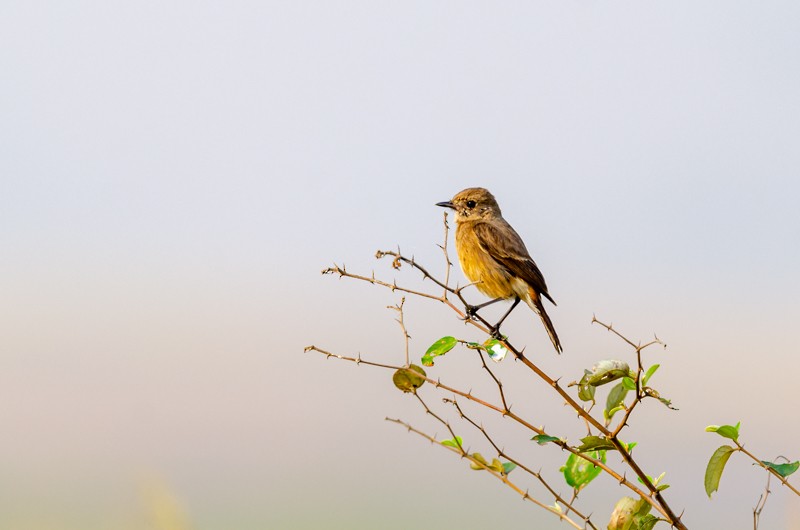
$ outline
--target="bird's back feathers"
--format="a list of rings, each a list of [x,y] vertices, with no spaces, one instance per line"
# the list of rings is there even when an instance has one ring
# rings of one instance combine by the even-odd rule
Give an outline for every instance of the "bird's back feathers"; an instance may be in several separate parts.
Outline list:
[[[557,305],[548,292],[546,284],[542,274],[528,252],[521,238],[511,226],[502,218],[496,218],[486,222],[478,222],[473,224],[473,229],[481,246],[489,255],[509,272],[511,276],[524,280],[528,285],[555,305]]]

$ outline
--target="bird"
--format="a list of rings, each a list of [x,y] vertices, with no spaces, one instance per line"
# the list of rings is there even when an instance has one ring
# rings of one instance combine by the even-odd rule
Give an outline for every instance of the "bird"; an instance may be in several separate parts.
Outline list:
[[[527,249],[521,237],[503,217],[495,197],[485,188],[475,187],[461,190],[450,201],[438,202],[437,206],[454,209],[456,224],[455,240],[457,253],[462,270],[469,281],[474,283],[479,291],[493,299],[488,302],[467,308],[468,316],[474,316],[477,310],[501,300],[514,300],[512,306],[491,330],[493,336],[499,337],[499,327],[505,319],[522,300],[539,316],[556,351],[560,354],[563,350],[559,338],[542,302],[542,297],[557,305],[549,293],[543,276]]]

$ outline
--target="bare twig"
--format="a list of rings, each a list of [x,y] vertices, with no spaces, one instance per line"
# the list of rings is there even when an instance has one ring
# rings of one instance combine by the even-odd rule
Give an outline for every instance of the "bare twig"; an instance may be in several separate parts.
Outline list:
[[[450,260],[448,252],[448,237],[449,233],[448,214],[445,210],[443,214],[444,236],[442,245],[439,245],[443,252],[445,260],[445,289],[443,294],[443,298],[447,298],[449,282],[452,263]]]
[[[427,404],[419,395],[416,391],[412,393],[425,410],[427,414],[431,415],[433,417],[439,422],[445,426],[449,432],[453,440],[457,439],[456,435],[448,421],[446,421],[439,416],[430,409]],[[460,444],[456,444],[462,455],[463,456],[468,456],[467,452],[462,448]]]
[[[504,391],[502,382],[498,379],[486,363],[485,358],[480,349],[476,350],[476,351],[484,369],[487,371],[496,384],[498,388],[499,394],[505,410],[510,410],[507,404]]]
[[[426,298],[437,300],[441,300],[440,297],[426,293],[405,288],[399,286],[395,283],[391,284],[377,279],[374,276],[370,277],[352,274],[346,271],[344,266],[340,267],[334,264],[334,267],[327,268],[322,270],[322,274],[337,274],[341,277],[347,277],[368,282],[375,285],[378,285],[389,288],[393,291],[398,291],[407,293]]]
[[[656,337],[650,342],[643,345],[638,343],[638,345],[623,335],[614,328],[613,329],[613,324],[606,324],[596,319],[596,318],[593,314],[592,323],[596,323],[607,329],[610,333],[611,332],[616,335],[631,346],[631,347],[640,351],[652,345],[656,344],[660,344],[666,348],[666,344]]]
[[[760,517],[762,511],[766,503],[768,497],[771,492],[770,487],[770,480],[772,475],[768,473],[767,478],[766,484],[764,492],[760,495],[759,499],[756,505],[753,509],[753,525],[754,530],[758,530],[758,524]]]
[[[402,297],[400,303],[394,306],[390,306],[391,309],[394,309],[398,312],[399,316],[396,320],[399,324],[401,328],[403,334],[405,349],[405,366],[410,366],[409,345],[409,341],[410,337],[407,331],[404,321],[404,315],[403,308],[405,301],[405,297]]]

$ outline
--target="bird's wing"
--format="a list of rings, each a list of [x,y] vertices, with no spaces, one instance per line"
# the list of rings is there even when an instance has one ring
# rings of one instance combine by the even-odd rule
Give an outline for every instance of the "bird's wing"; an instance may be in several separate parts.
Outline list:
[[[544,296],[555,305],[554,301],[547,291],[547,287],[543,276],[536,264],[530,256],[521,238],[507,222],[503,221],[501,226],[498,222],[491,223],[483,222],[474,224],[474,231],[482,248],[494,259],[506,268],[510,273],[526,282],[538,293]]]

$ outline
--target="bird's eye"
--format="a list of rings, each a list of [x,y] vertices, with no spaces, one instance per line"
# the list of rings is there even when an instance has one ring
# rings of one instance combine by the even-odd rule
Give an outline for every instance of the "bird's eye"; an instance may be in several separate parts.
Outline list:
[[[472,200],[470,200],[466,202],[467,207],[471,209],[475,207],[476,205],[476,201]]]

